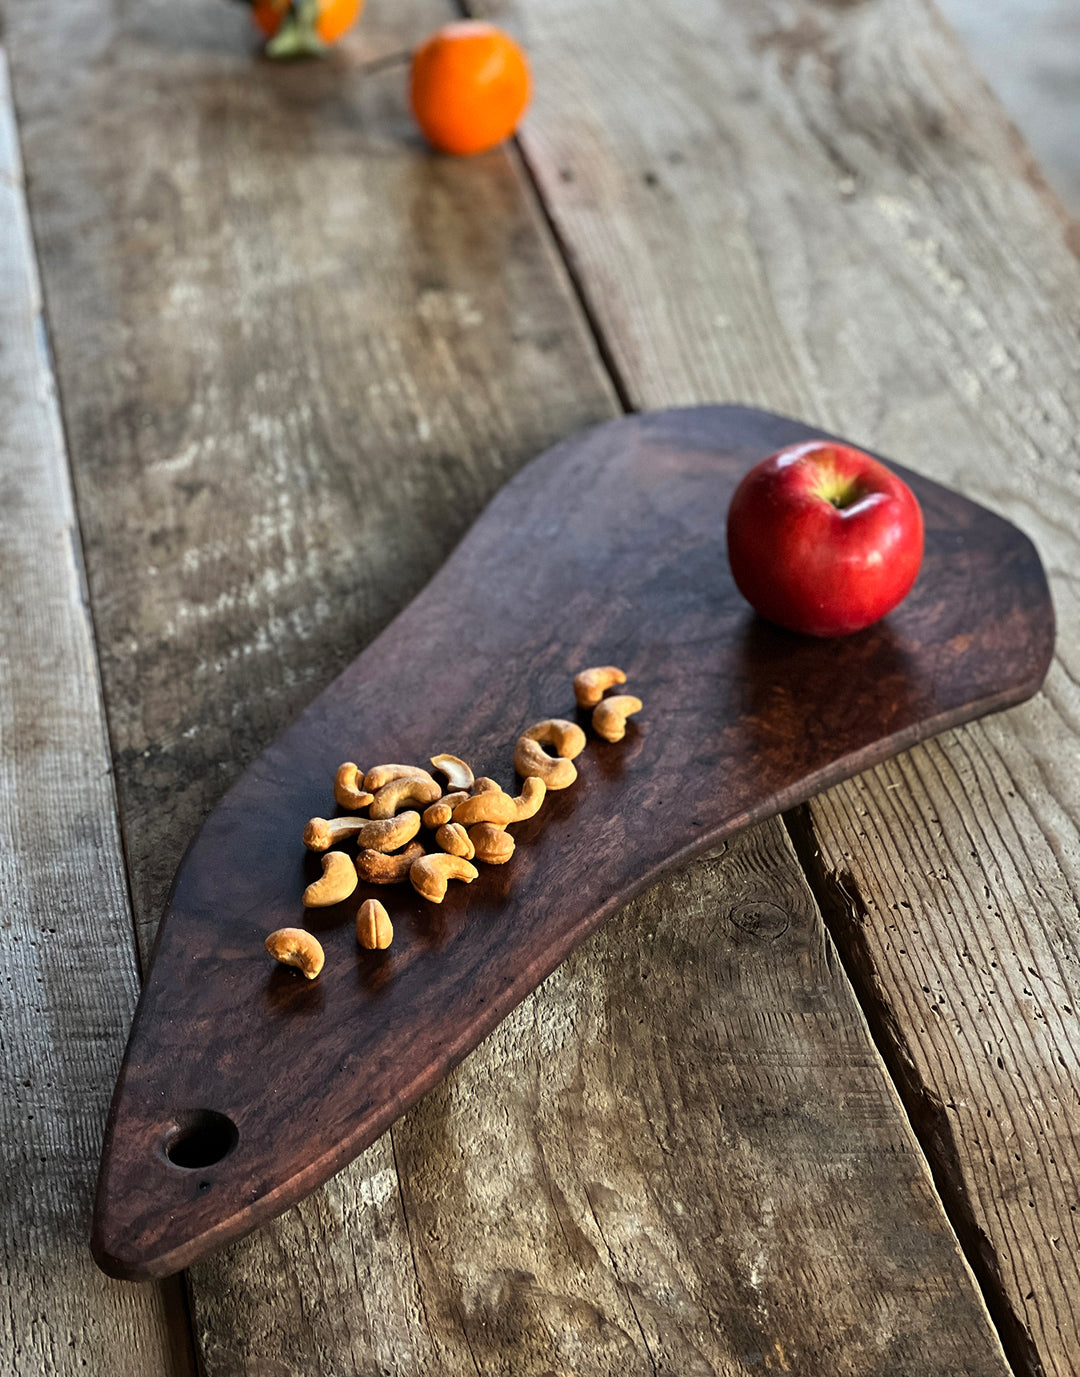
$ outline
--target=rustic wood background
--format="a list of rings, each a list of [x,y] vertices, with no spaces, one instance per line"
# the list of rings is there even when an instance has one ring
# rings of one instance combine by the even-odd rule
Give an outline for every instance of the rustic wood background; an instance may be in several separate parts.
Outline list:
[[[926,0],[638,0],[477,5],[524,39],[536,74],[536,100],[517,145],[462,163],[429,155],[412,130],[402,95],[409,46],[456,10],[442,0],[372,0],[358,30],[326,63],[279,69],[255,60],[246,15],[220,1],[2,0],[19,136],[0,91],[0,431],[4,472],[3,769],[5,1280],[0,1369],[13,1373],[414,1373],[1073,1372],[1080,1347],[1077,1199],[1080,818],[1076,327],[1080,277],[1067,220],[980,79]],[[732,399],[790,413],[883,451],[1009,516],[1035,539],[1051,575],[1059,620],[1058,658],[1033,703],[910,752],[675,875],[611,922],[433,1094],[322,1191],[269,1227],[164,1286],[133,1288],[98,1275],[84,1246],[100,1129],[144,957],[173,868],[200,819],[244,765],[420,588],[502,481],[555,438],[628,408]]]

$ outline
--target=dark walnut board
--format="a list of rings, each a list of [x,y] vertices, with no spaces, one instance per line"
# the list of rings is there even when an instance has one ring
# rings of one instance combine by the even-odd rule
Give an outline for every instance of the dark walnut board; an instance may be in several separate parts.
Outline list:
[[[743,408],[711,407],[627,417],[575,437],[538,458],[502,490],[432,582],[247,771],[210,816],[182,862],[161,926],[107,1124],[91,1242],[103,1270],[132,1280],[167,1275],[281,1212],[338,1171],[474,1048],[586,935],[658,875],[731,834],[952,725],[1023,700],[1039,688],[1053,652],[1053,612],[1036,550],[1011,524],[930,481],[900,469],[919,497],[926,521],[926,561],[912,594],[885,622],[847,639],[820,642],[781,631],[757,619],[732,586],[722,539],[729,497],[746,468],[778,447],[821,434],[791,420]],[[538,816],[513,828],[518,848],[508,866],[484,867],[471,886],[452,882],[442,906],[422,901],[409,886],[361,887],[337,908],[303,911],[299,895],[321,866],[299,841],[308,817],[333,815],[332,777],[341,760],[417,762],[447,750],[516,789],[511,757],[518,732],[544,716],[576,717],[571,675],[592,663],[619,663],[645,707],[618,745],[591,736],[572,789],[550,794]],[[326,968],[314,983],[274,963],[262,950],[266,934],[284,925],[309,927],[326,947]],[[355,943],[355,910],[369,894],[387,903],[396,934],[388,952],[367,953]]]

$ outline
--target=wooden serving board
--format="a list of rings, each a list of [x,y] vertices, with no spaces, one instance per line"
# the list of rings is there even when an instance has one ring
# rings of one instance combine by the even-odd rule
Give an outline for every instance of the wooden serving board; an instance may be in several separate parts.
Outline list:
[[[724,552],[725,511],[739,477],[768,452],[821,433],[782,417],[736,407],[711,407],[627,417],[573,438],[535,460],[501,491],[428,587],[243,775],[210,816],[179,867],[109,1113],[91,1244],[103,1270],[132,1280],[167,1275],[286,1209],[346,1164],[477,1045],[578,943],[645,884],[723,838],[949,726],[1023,700],[1040,687],[1053,651],[1053,615],[1044,573],[1032,544],[1009,523],[930,481],[900,469],[921,501],[926,521],[926,562],[912,594],[885,622],[847,639],[820,642],[784,632],[758,620],[733,587]],[[299,895],[321,866],[299,841],[308,817],[333,815],[332,778],[338,763],[418,762],[448,750],[511,787],[513,742],[536,719],[575,715],[571,675],[592,663],[620,664],[645,707],[616,746],[590,736],[573,788],[550,795],[538,816],[514,828],[518,849],[508,866],[483,868],[473,885],[452,884],[441,907],[422,901],[409,886],[361,888],[337,908],[303,911]],[[324,942],[327,966],[314,983],[272,962],[262,948],[267,932],[284,925],[307,926]],[[388,904],[396,937],[386,953],[367,953],[355,943],[354,913],[369,894]]]

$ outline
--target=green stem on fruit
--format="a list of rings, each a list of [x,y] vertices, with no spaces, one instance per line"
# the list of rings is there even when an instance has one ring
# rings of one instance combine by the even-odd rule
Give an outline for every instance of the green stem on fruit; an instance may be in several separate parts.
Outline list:
[[[276,34],[268,42],[265,47],[266,55],[274,59],[281,59],[325,55],[329,47],[318,34],[319,0],[292,0],[289,10]]]
[[[817,485],[817,493],[838,510],[844,510],[853,506],[865,495],[865,488],[859,478],[848,478],[832,472]]]

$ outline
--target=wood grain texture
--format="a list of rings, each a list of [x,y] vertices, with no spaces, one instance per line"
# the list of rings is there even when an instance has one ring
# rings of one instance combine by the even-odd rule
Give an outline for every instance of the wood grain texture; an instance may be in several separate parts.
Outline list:
[[[865,996],[879,1008],[879,1034],[910,1070],[912,1114],[930,1101],[943,1107],[925,1141],[1019,1367],[1072,1373],[1080,1346],[1075,1291],[1077,1169],[1074,1154],[1050,1147],[1080,1136],[1076,1098],[1063,1082],[1074,1059],[1066,1009],[1077,1009],[1080,773],[1076,768],[1080,634],[1075,526],[1080,496],[1080,384],[1074,363],[1080,278],[1069,221],[957,42],[922,0],[825,3],[629,4],[614,27],[605,7],[521,2],[473,6],[523,28],[536,74],[536,103],[522,135],[531,168],[631,401],[642,408],[730,396],[795,413],[883,450],[1008,515],[1033,537],[1050,569],[1059,625],[1057,662],[1036,702],[841,790],[810,813],[827,871],[863,896],[854,908],[888,916],[888,924],[843,922],[835,934],[865,974]],[[1012,934],[984,962],[980,997],[973,997],[955,953],[986,951],[996,922],[983,886]],[[1045,973],[1056,999],[1034,1016],[1032,970]],[[937,886],[948,875],[970,896],[958,904]],[[1028,1129],[1034,1104],[1046,1106],[1041,1133]],[[1015,1060],[988,1053],[1007,1035]],[[822,887],[823,901],[844,912],[834,887]]]
[[[42,327],[39,287],[29,234],[4,51],[0,49],[0,471],[0,568],[4,593],[0,614],[0,918],[4,955],[0,1079],[0,1141],[4,1144],[0,1213],[0,1372],[15,1377],[105,1371],[137,1377],[178,1377],[194,1371],[177,1287],[131,1289],[109,1281],[91,1265],[84,1243],[91,1201],[86,1163],[95,1153],[120,1043],[134,1004],[136,988],[131,919],[124,881],[109,758],[63,441]]]
[[[436,1333],[428,1323],[425,1292],[417,1276],[391,1135],[387,1133],[317,1193],[251,1238],[227,1247],[190,1271],[197,1341],[206,1372],[234,1377],[297,1377],[313,1370],[330,1377],[406,1377],[474,1372],[464,1334],[451,1328]]]
[[[85,0],[49,7],[7,0],[5,14],[33,183],[32,198],[87,542],[91,592],[99,627],[139,923],[151,932],[179,852],[211,803],[278,729],[417,589],[502,477],[557,436],[614,411],[611,388],[583,341],[582,326],[511,158],[499,155],[457,166],[426,157],[405,119],[399,72],[361,70],[370,23],[389,36],[376,55],[394,52],[406,23],[430,11],[371,2],[354,46],[328,66],[280,71],[249,64],[244,16],[221,3],[124,5]],[[390,1370],[476,1371],[461,1325],[435,1348],[423,1320],[424,1295],[400,1268],[404,1221],[378,1241],[354,1236],[371,1222],[366,1183],[388,1163],[384,1140],[328,1189],[267,1230],[191,1275],[208,1373],[308,1371],[313,1350],[327,1372]],[[830,1050],[835,1064],[875,1064],[862,1033]],[[893,1111],[852,1166],[878,1172],[877,1141],[894,1142]],[[790,879],[791,858],[774,829],[769,864]],[[608,1112],[602,1087],[583,1087],[583,1105]],[[846,1216],[830,1204],[820,1228],[843,1233]],[[475,1283],[488,1274],[490,1253],[478,1249],[471,1266]],[[447,1230],[460,1212],[452,1195],[441,1200]],[[801,1064],[798,1022],[787,1061]],[[437,1103],[428,1122],[434,1135],[447,1112]],[[852,1273],[842,1286],[862,1289],[866,1276]],[[711,1257],[680,1261],[688,1275]],[[873,1275],[890,1273],[884,1249]],[[398,1177],[407,1216],[410,1185]]]
[[[742,476],[770,452],[822,436],[791,420],[736,407],[683,409],[621,419],[570,438],[533,462],[500,492],[426,589],[253,764],[212,813],[182,862],[156,942],[107,1127],[94,1224],[94,1254],[108,1272],[134,1278],[168,1275],[289,1206],[357,1154],[452,1068],[610,912],[679,861],[948,725],[1033,694],[1053,651],[1053,620],[1043,573],[1030,542],[1008,523],[925,479],[908,473],[927,527],[924,561],[916,587],[886,621],[839,641],[793,636],[758,620],[735,588],[723,551],[723,515]],[[406,886],[396,892],[361,887],[333,909],[304,912],[299,897],[320,867],[298,840],[307,818],[332,812],[331,784],[340,759],[423,761],[447,743],[514,793],[514,741],[531,722],[574,713],[571,678],[581,667],[617,662],[646,706],[614,746],[593,735],[571,788],[549,793],[538,816],[515,829],[518,846],[510,866],[487,869],[435,908]],[[302,924],[319,934],[330,958],[316,985],[272,965],[262,947],[267,932]],[[356,908],[371,895],[388,904],[397,935],[392,953],[374,956],[356,949]],[[236,1142],[211,1142],[206,1113],[225,1115]],[[169,1142],[184,1134],[200,1160],[178,1167]],[[435,693],[416,680],[426,662],[441,666]]]
[[[263,1377],[306,1370],[293,1352],[265,1359],[267,1313],[247,1294],[243,1310],[232,1303],[238,1273],[258,1283],[258,1297],[297,1286],[305,1298],[308,1341],[330,1373],[600,1377],[769,1372],[1004,1374],[1008,1371],[967,1290],[967,1276],[829,942],[778,821],[743,834],[630,905],[568,959],[461,1067],[328,1188],[267,1228],[257,1277],[239,1243],[201,1264],[199,1315],[216,1371]],[[394,1349],[371,1352],[369,1311],[396,1314]],[[419,1286],[404,1285],[399,1248],[384,1241],[407,1228]],[[402,1193],[398,1198],[375,1151],[392,1137]]]

